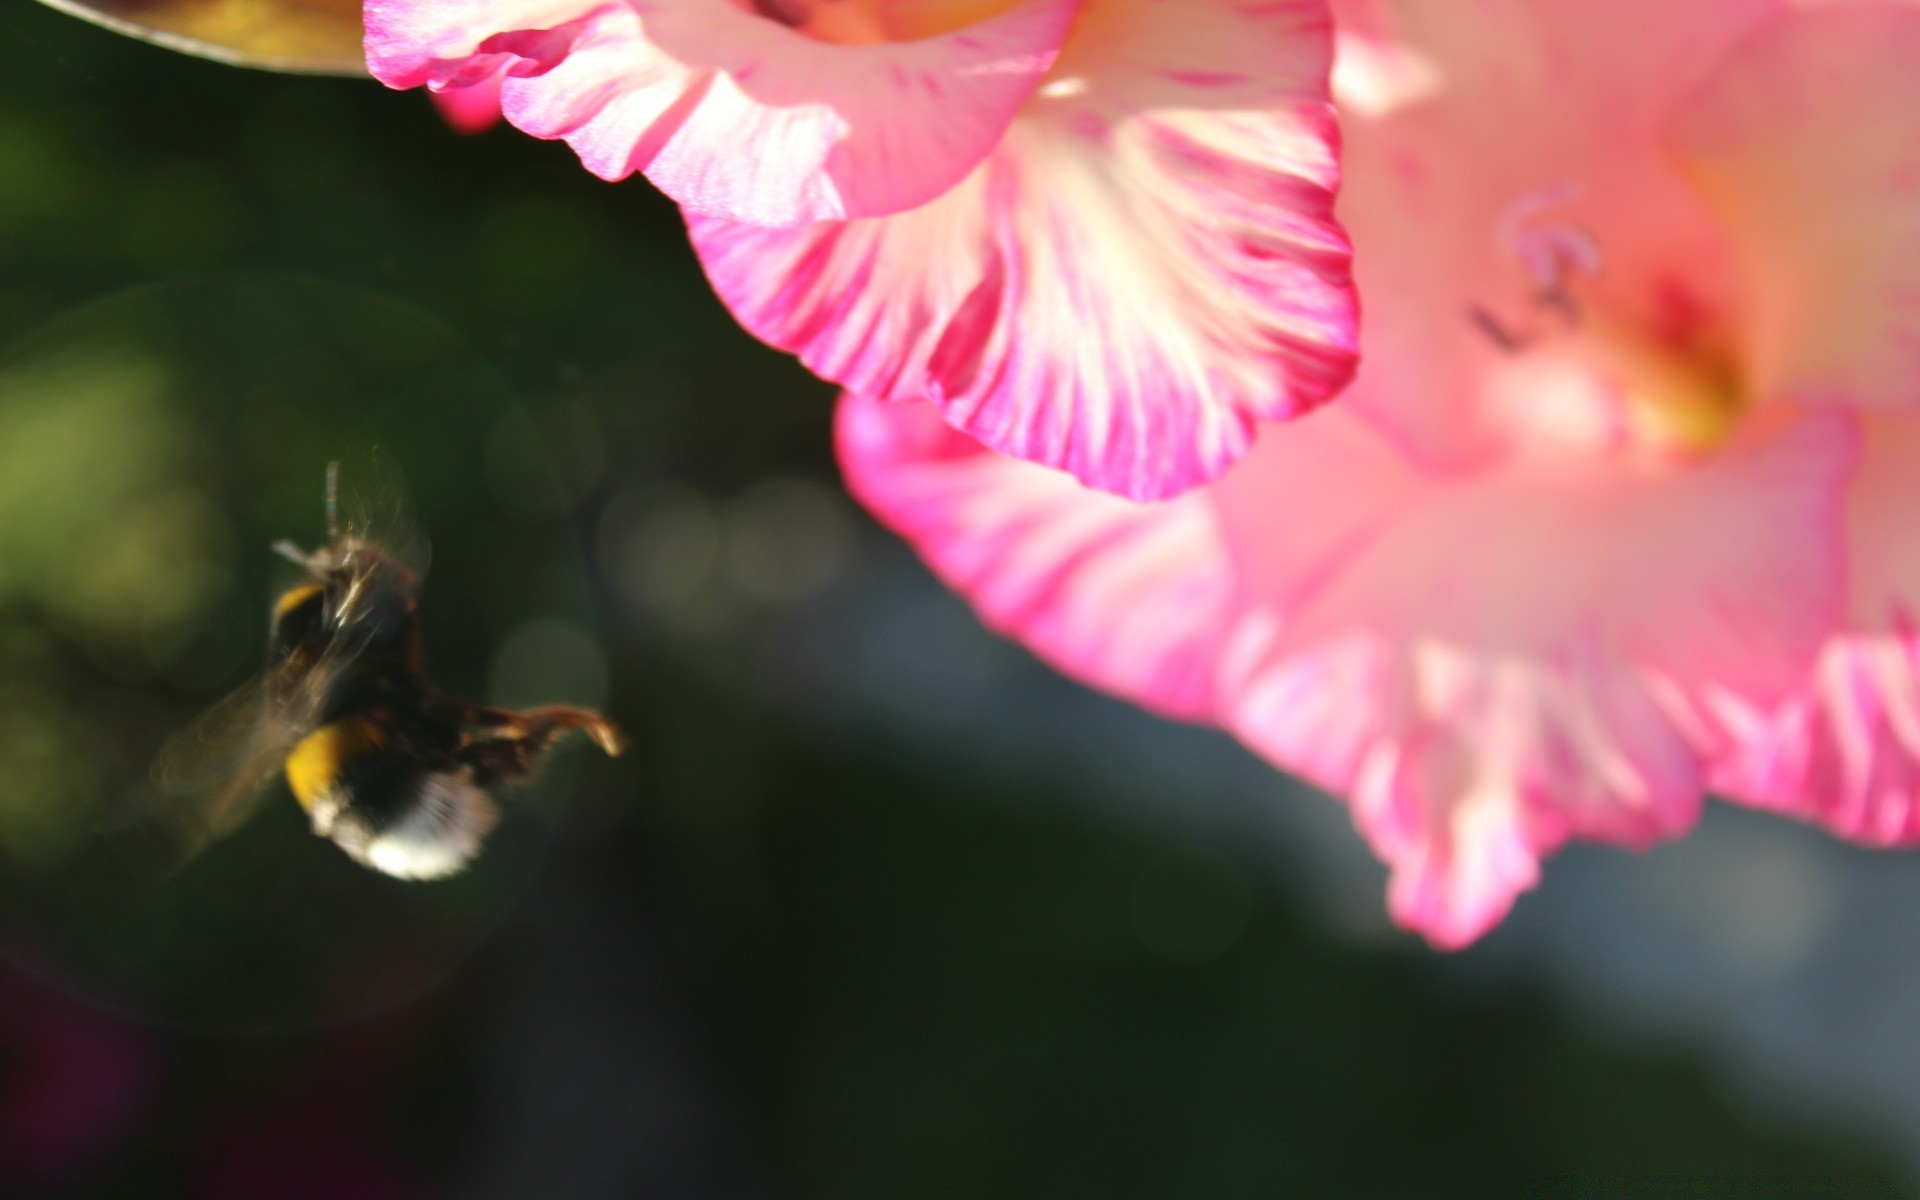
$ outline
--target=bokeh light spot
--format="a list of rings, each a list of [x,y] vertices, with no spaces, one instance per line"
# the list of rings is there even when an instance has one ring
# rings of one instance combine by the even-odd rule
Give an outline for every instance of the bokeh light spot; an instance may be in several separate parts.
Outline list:
[[[489,699],[496,704],[515,708],[562,702],[590,707],[602,705],[607,694],[608,672],[604,656],[592,636],[573,623],[553,618],[538,618],[520,625],[504,642],[494,658],[490,672]]]

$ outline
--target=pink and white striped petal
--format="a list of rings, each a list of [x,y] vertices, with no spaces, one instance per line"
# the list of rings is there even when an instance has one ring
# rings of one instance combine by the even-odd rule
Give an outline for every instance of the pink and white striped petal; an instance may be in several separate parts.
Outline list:
[[[1055,67],[989,161],[953,191],[921,209],[888,218],[777,231],[704,218],[689,223],[714,286],[748,329],[853,391],[887,400],[933,400],[953,425],[1003,453],[1066,470],[1090,486],[1142,500],[1168,497],[1219,475],[1252,444],[1256,419],[1294,417],[1342,388],[1354,365],[1355,312],[1346,238],[1332,217],[1338,138],[1325,90],[1331,39],[1324,2],[1289,0],[1253,5],[1222,0],[1093,0]]]
[[[908,540],[947,584],[969,598],[989,628],[1019,640],[1061,671],[1168,716],[1198,720],[1210,715],[1215,657],[1231,611],[1233,581],[1211,509],[1199,495],[1147,507],[1085,489],[1066,475],[994,454],[948,427],[930,406],[893,404],[849,395],[841,400],[837,423],[839,456],[850,488],[882,521]]]
[[[1709,742],[1731,747],[1720,755],[1711,780],[1715,789],[1736,802],[1821,825],[1840,837],[1878,847],[1920,845],[1920,632],[1904,624],[1901,629],[1836,637],[1828,644],[1804,693],[1772,710],[1729,704],[1720,711]]]
[[[369,71],[392,87],[460,88],[503,70],[502,107],[509,122],[535,136],[567,140],[590,171],[612,181],[639,171],[691,212],[770,226],[883,215],[921,206],[954,186],[992,151],[1057,54],[1082,0],[1029,0],[960,29],[910,41],[826,42],[732,0],[366,0]]]
[[[1856,452],[1850,421],[1818,416],[1752,437],[1709,462],[1643,470],[1602,462],[1580,470],[1528,462],[1472,473],[1433,472],[1343,407],[1265,441],[1213,494],[1249,606],[1274,616],[1242,622],[1226,651],[1221,720],[1264,755],[1349,798],[1361,830],[1393,871],[1389,902],[1397,919],[1442,946],[1465,945],[1492,927],[1538,876],[1537,863],[1572,836],[1640,847],[1686,831],[1698,813],[1705,777],[1686,700],[1697,693],[1746,696],[1751,710],[1782,698],[1802,679],[1842,604],[1841,501]],[[1297,487],[1317,499],[1309,510],[1278,511],[1274,498]]]
[[[1724,216],[1742,252],[1753,309],[1748,328],[1748,356],[1759,393],[1812,403],[1913,411],[1920,408],[1920,65],[1920,9],[1904,2],[1838,6],[1798,17],[1753,40],[1681,116],[1672,137],[1693,178]]]

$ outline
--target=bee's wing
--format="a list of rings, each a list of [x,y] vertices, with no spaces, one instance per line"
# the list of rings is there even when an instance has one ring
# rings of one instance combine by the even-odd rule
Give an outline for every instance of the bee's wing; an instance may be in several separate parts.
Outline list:
[[[140,837],[164,875],[177,871],[209,845],[232,832],[253,814],[291,750],[319,723],[330,686],[351,663],[354,650],[333,646],[295,680],[269,671],[241,686],[164,744],[150,772],[150,786],[103,821],[103,833]]]
[[[338,481],[329,487],[329,538],[346,537],[378,546],[387,557],[405,569],[413,583],[424,577],[430,564],[431,550],[430,541],[412,518],[408,487],[392,455],[375,448],[330,466],[330,479]]]
[[[120,812],[108,832],[139,835],[158,843],[164,871],[176,870],[208,845],[231,832],[253,813],[282,762],[305,731],[296,712],[288,712],[269,675],[260,676],[242,686],[166,742],[149,773],[151,786]]]
[[[179,815],[205,831],[202,843],[216,840],[243,823],[299,741],[321,724],[336,685],[361,657],[378,631],[372,621],[350,613],[309,666],[273,668],[238,688],[165,744],[151,772],[152,781]]]
[[[361,11],[361,0],[43,0],[51,6],[125,34],[147,40],[184,53],[245,66],[296,72],[350,75],[365,75]]]

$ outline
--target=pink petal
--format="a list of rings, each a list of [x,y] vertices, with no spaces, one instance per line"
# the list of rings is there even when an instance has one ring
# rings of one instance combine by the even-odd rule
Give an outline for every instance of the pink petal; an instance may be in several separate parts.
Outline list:
[[[1148,507],[1086,490],[1066,476],[993,454],[945,425],[930,406],[893,404],[849,395],[841,400],[836,440],[851,491],[914,545],[943,580],[969,598],[989,627],[1020,640],[1064,672],[1171,716],[1201,719],[1209,710],[1214,655],[1228,615],[1232,583],[1210,509],[1198,495]]]
[[[1251,444],[1256,417],[1292,417],[1337,392],[1352,370],[1353,309],[1346,240],[1330,216],[1337,134],[1324,95],[1330,40],[1323,4],[1310,0],[1268,2],[1101,0],[1087,9],[1054,71],[985,166],[937,202],[895,217],[774,232],[706,218],[691,221],[694,240],[717,290],[748,328],[853,391],[893,400],[933,399],[953,425],[1011,456],[1065,469],[1092,486],[1140,499],[1169,496],[1219,474]]]
[[[1920,11],[1905,3],[1835,6],[1802,15],[1754,39],[1680,116],[1672,136],[1694,179],[1721,211],[1740,244],[1752,296],[1748,351],[1757,390],[1799,400],[1886,409],[1920,407]]]
[[[366,0],[367,48],[371,73],[392,87],[453,88],[504,68],[503,108],[509,121],[534,136],[565,139],[592,172],[613,181],[638,170],[690,211],[772,226],[894,213],[928,202],[960,181],[1000,142],[1016,112],[1051,65],[1081,0],[1033,0],[964,29],[915,41],[841,45],[822,41],[724,0]]]
[[[1284,616],[1242,623],[1227,651],[1219,701],[1225,724],[1266,756],[1349,798],[1361,830],[1393,871],[1390,902],[1397,919],[1444,947],[1462,945],[1489,929],[1537,878],[1537,862],[1572,836],[1640,846],[1685,831],[1696,818],[1704,775],[1678,695],[1751,696],[1754,707],[1784,696],[1805,674],[1842,602],[1841,501],[1854,457],[1853,429],[1845,418],[1815,417],[1756,434],[1711,460],[1675,467],[1600,461],[1517,462],[1464,474],[1428,470],[1342,408],[1269,440],[1212,491],[1248,603]],[[1275,507],[1280,494],[1314,496],[1313,506]]]
[[[1553,659],[1528,661],[1356,635],[1301,653],[1249,658],[1244,674],[1225,685],[1230,726],[1261,753],[1349,796],[1356,823],[1391,871],[1389,906],[1397,921],[1445,949],[1463,947],[1491,929],[1538,879],[1540,861],[1573,836],[1638,846],[1683,833],[1696,821],[1701,799],[1700,769],[1690,747],[1639,672],[1586,638]]]
[[[471,135],[485,132],[502,120],[501,91],[504,75],[496,73],[474,84],[429,93],[433,102],[445,121],[457,132]]]
[[[1850,599],[1847,626],[1871,633],[1902,632],[1920,611],[1920,542],[1916,542],[1914,520],[1920,506],[1920,423],[1904,415],[1862,419],[1862,455],[1847,498]]]
[[[1699,810],[1703,770],[1668,694],[1698,690],[1775,700],[1803,677],[1841,603],[1840,506],[1855,450],[1845,418],[1815,417],[1756,434],[1713,459],[1681,466],[1575,460],[1514,462],[1465,474],[1430,471],[1341,408],[1269,440],[1212,491],[1248,603],[1282,616],[1239,626],[1220,686],[1223,721],[1263,754],[1350,798],[1358,825],[1392,869],[1395,917],[1446,947],[1483,934],[1537,878],[1537,861],[1573,836],[1640,846],[1687,830]],[[1315,504],[1276,508],[1296,488]]]

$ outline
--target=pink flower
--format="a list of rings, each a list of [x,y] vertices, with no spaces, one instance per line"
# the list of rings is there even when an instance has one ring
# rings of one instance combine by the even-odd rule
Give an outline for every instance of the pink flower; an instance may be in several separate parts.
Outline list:
[[[850,395],[841,408],[840,451],[852,488],[999,628],[1069,673],[1167,714],[1224,725],[1262,755],[1347,798],[1359,829],[1389,866],[1392,914],[1443,948],[1471,943],[1537,881],[1539,861],[1573,837],[1642,847],[1689,829],[1710,783],[1754,803],[1824,820],[1849,837],[1909,838],[1920,763],[1920,686],[1907,612],[1920,610],[1920,545],[1897,518],[1920,502],[1920,250],[1920,8],[1905,3],[1795,4],[1779,0],[1357,0],[1341,8],[1342,61],[1335,77],[1348,156],[1340,216],[1352,234],[1366,316],[1360,373],[1341,404],[1264,438],[1223,480],[1161,504],[1138,506],[991,452],[917,409]]]
[[[422,0],[367,0],[368,59],[374,74],[390,85],[458,89],[503,71],[502,107],[509,122],[537,136],[567,139],[592,171],[613,180],[639,170],[687,210],[696,246],[719,293],[751,331],[860,393],[936,404],[952,424],[1000,451],[1070,471],[1093,486],[1142,499],[1173,494],[1217,476],[1249,448],[1258,420],[1297,416],[1333,395],[1352,374],[1354,317],[1347,241],[1330,213],[1337,176],[1336,132],[1325,86],[1332,42],[1325,0]]]

